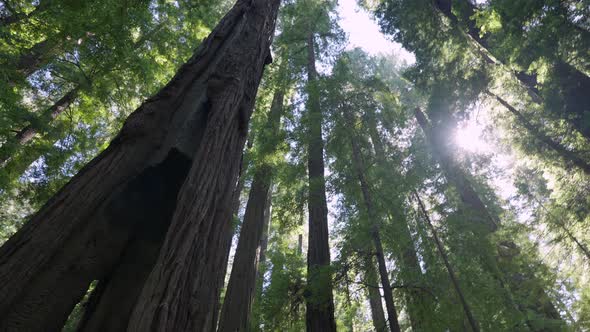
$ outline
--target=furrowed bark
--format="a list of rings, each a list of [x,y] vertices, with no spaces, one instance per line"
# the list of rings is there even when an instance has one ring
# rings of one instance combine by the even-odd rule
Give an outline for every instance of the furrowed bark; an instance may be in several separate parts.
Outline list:
[[[274,144],[265,151],[261,157],[262,161],[255,173],[251,188],[238,243],[229,282],[222,309],[218,331],[222,332],[239,331],[244,331],[248,330],[251,310],[255,294],[256,280],[258,272],[260,255],[262,254],[261,243],[265,227],[268,198],[271,186],[273,168],[263,160],[275,150],[278,143],[276,137],[280,124],[284,96],[281,90],[275,92],[266,128],[269,136],[263,135],[265,139],[273,140]]]
[[[375,249],[378,265],[378,269],[385,299],[390,331],[395,332],[401,331],[398,320],[397,311],[393,298],[393,294],[386,265],[383,249],[379,232],[379,227],[377,223],[378,216],[374,208],[374,203],[370,192],[369,185],[364,174],[364,166],[361,159],[360,149],[356,141],[354,132],[350,137],[352,150],[352,160],[360,186],[368,216],[369,216],[371,224],[370,232]],[[354,128],[354,123],[350,118],[347,122],[349,128]]]
[[[128,331],[185,331],[189,330],[208,331],[215,329],[214,309],[219,297],[220,284],[218,276],[223,262],[224,242],[230,228],[231,201],[249,121],[253,108],[257,88],[261,78],[264,66],[270,56],[269,49],[273,34],[280,0],[245,0],[238,2],[220,24],[225,28],[223,36],[224,44],[216,58],[220,58],[217,66],[208,69],[214,71],[206,89],[209,109],[202,142],[194,155],[193,163],[186,180],[178,195],[178,204],[160,254],[139,298],[128,327]]]
[[[322,126],[322,114],[320,106],[320,98],[317,83],[317,73],[315,65],[315,49],[313,32],[308,34],[307,41],[308,60],[307,67],[308,81],[307,85],[308,93],[307,113],[308,129],[308,159],[309,195],[308,199],[309,225],[307,267],[308,283],[306,301],[306,328],[308,332],[336,332],[336,327],[334,316],[334,305],[330,267],[329,236],[328,229],[326,191],[324,173]]]
[[[375,270],[375,266],[373,262],[372,257],[367,257],[365,264],[365,270],[364,277],[366,285],[371,312],[372,322],[376,332],[383,332],[387,331],[387,323],[383,309],[382,305],[381,296],[379,289],[379,284],[377,276],[377,271]]]
[[[227,54],[245,54],[243,43],[235,43],[227,36],[238,27],[248,26],[242,22],[250,6],[242,1],[226,17],[177,74],[173,80],[156,95],[148,100],[128,118],[119,134],[105,151],[88,164],[12,237],[0,249],[0,282],[4,285],[0,290],[0,330],[59,330],[76,303],[80,301],[91,281],[104,279],[117,267],[120,260],[143,228],[158,229],[169,222],[176,203],[176,195],[189,170],[191,159],[203,141],[210,141],[211,131],[204,129],[227,122],[237,133],[247,126],[251,103],[243,100],[252,99],[267,55],[274,18],[264,21],[265,33],[250,50],[257,58],[247,57],[249,66],[238,66],[227,60]],[[250,94],[242,93],[237,97],[224,99],[211,92],[240,85],[227,74],[247,67],[252,69],[244,74],[243,84],[251,88]],[[217,111],[220,100],[232,106],[233,113],[220,120]],[[227,142],[239,146],[238,134],[234,134]],[[237,165],[236,159],[226,158],[221,165]],[[240,118],[239,106],[245,114]],[[223,77],[230,77],[230,82],[223,81]],[[242,52],[236,50],[239,44]]]
[[[590,164],[581,158],[574,152],[568,150],[562,145],[551,138],[541,131],[541,129],[530,122],[522,113],[496,94],[486,91],[486,93],[496,100],[518,119],[519,123],[532,135],[536,137],[540,141],[560,155],[560,156],[566,164],[573,165],[581,169],[585,173],[590,175]]]
[[[443,262],[448,273],[456,293],[461,303],[464,312],[471,327],[472,331],[477,332],[479,331],[479,327],[474,317],[462,291],[457,278],[456,277],[454,270],[450,264],[442,243],[438,237],[438,235],[422,202],[418,194],[414,192],[414,195],[418,203],[421,212],[422,212],[424,219],[427,223],[427,225],[431,232],[438,252]]]

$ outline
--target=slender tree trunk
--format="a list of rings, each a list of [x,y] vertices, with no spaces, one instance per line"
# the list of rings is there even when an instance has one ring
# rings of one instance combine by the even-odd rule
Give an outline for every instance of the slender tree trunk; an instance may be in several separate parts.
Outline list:
[[[531,123],[523,114],[499,96],[489,91],[487,92],[491,97],[496,99],[499,103],[507,109],[517,118],[519,122],[528,132],[534,136],[540,141],[560,155],[566,164],[576,166],[586,173],[590,175],[590,164],[578,156],[577,156],[575,152],[568,150],[563,146],[542,132],[540,128]]]
[[[459,284],[458,280],[452,267],[449,262],[447,255],[435,229],[425,208],[418,194],[414,193],[416,199],[423,216],[427,223],[427,225],[431,232],[437,249],[440,256],[446,268],[456,293],[461,303],[463,309],[472,331],[476,332],[480,331],[477,322],[474,317],[462,291]]]
[[[360,149],[356,141],[355,134],[350,135],[352,150],[352,160],[361,189],[367,213],[371,221],[371,235],[376,252],[379,273],[385,299],[390,331],[397,332],[401,331],[399,324],[391,286],[385,260],[383,249],[379,232],[379,227],[377,223],[378,216],[374,208],[374,203],[370,191],[369,186],[364,174],[364,167],[360,153]],[[354,128],[353,121],[348,121],[349,128]]]
[[[364,276],[371,312],[372,322],[376,332],[385,332],[387,329],[387,323],[383,309],[380,291],[379,290],[379,284],[377,276],[377,272],[371,256],[367,256],[365,263],[365,271]]]
[[[12,237],[0,249],[0,330],[21,330],[32,331],[59,330],[74,306],[82,298],[91,281],[108,279],[109,273],[119,269],[136,242],[143,241],[150,243],[165,232],[175,210],[204,204],[187,204],[187,200],[197,195],[210,205],[209,211],[215,211],[232,194],[228,184],[236,176],[239,157],[253,102],[272,34],[278,1],[265,3],[240,1],[236,5],[168,85],[147,101],[127,119],[121,131],[108,148],[87,165]],[[225,228],[218,232],[210,232],[195,240],[200,243],[221,238]],[[197,172],[208,166],[214,169],[196,187],[195,179],[202,179]],[[176,216],[172,235],[189,236],[196,227],[178,232]],[[180,268],[194,265],[188,257],[179,254]],[[207,262],[219,261],[219,252],[207,252]],[[221,178],[219,185],[228,189],[215,191],[211,184]],[[178,249],[195,248],[185,242],[177,241]],[[209,273],[194,273],[209,278],[214,277],[215,269]],[[126,289],[120,298],[132,297],[132,290]],[[129,279],[141,280],[141,272],[136,275],[127,275]],[[167,330],[187,330],[179,324]],[[183,310],[194,310],[187,300]],[[221,140],[213,128],[224,133]],[[200,224],[193,218],[191,225]],[[151,300],[157,307],[159,301]],[[181,200],[177,205],[177,193]],[[206,261],[201,255],[199,261]],[[207,306],[212,302],[208,297]]]
[[[8,138],[6,142],[0,147],[0,171],[7,169],[8,178],[22,175],[29,166],[42,155],[40,149],[36,149],[32,155],[25,156],[26,162],[17,162],[12,168],[11,166],[14,155],[25,145],[33,140],[36,134],[50,127],[51,123],[67,109],[76,99],[81,89],[79,85],[69,91],[53,105],[43,112],[37,120],[18,131],[14,137]],[[133,46],[133,50],[137,50],[141,47],[165,26],[161,23],[141,37]],[[105,67],[111,70],[119,64],[112,61],[106,61],[102,66],[95,71],[93,76],[86,82],[88,85],[92,84],[92,79],[98,76],[105,71]],[[64,136],[52,128],[53,134],[52,140],[56,141]]]
[[[486,227],[479,233],[483,240],[486,235],[493,233],[498,229],[499,220],[491,214],[458,165],[453,161],[452,157],[445,148],[444,141],[440,140],[441,135],[436,136],[423,113],[417,108],[415,112],[416,117],[425,134],[440,165],[447,178],[448,182],[456,188],[463,204],[467,208],[465,212],[470,219]],[[514,263],[514,257],[519,254],[501,255],[504,246],[516,252],[519,252],[518,246],[512,241],[505,241],[498,248],[499,254],[495,257],[483,257],[486,266],[506,292],[509,301],[524,315],[527,309],[547,318],[554,320],[560,320],[559,314],[553,305],[550,299],[541,287],[530,291],[536,293],[536,303],[526,308],[522,305],[513,301],[512,292],[519,289],[523,280],[534,279],[533,275],[526,275],[520,272],[501,271],[497,263],[490,260],[494,258],[498,261],[507,260]],[[525,318],[528,325],[532,326],[529,320]],[[530,327],[536,331],[543,331],[538,329]]]
[[[209,110],[208,122],[212,124],[205,129],[204,140],[196,152],[193,165],[178,196],[178,205],[158,259],[148,279],[131,318],[128,331],[158,330],[163,331],[207,331],[215,329],[213,305],[219,297],[220,283],[214,274],[219,274],[223,259],[223,240],[229,229],[230,203],[238,171],[238,163],[244,144],[249,121],[264,66],[270,56],[270,47],[280,0],[251,0],[239,1],[221,23],[225,45],[222,51],[215,82],[207,90]]]
[[[74,88],[67,93],[44,112],[36,122],[28,125],[17,132],[14,136],[9,138],[0,148],[0,168],[2,168],[10,161],[14,154],[18,149],[18,147],[26,144],[32,140],[36,134],[40,132],[44,128],[49,125],[50,122],[56,118],[72,104],[76,98],[78,93],[78,88]]]
[[[235,257],[222,309],[218,331],[223,332],[244,331],[248,330],[251,310],[255,294],[256,280],[259,264],[259,259],[261,251],[261,241],[263,237],[268,198],[271,186],[273,169],[271,165],[263,162],[256,171],[254,177],[250,191]],[[273,141],[273,146],[268,148],[261,156],[262,160],[275,150],[278,143],[277,138],[283,106],[284,94],[280,91],[275,91],[267,125],[268,135],[262,135],[265,140]]]
[[[272,217],[272,185],[267,199],[267,200],[264,218],[263,234],[262,235],[259,253],[259,266],[263,268],[266,264],[266,254],[268,247],[269,237],[269,233],[271,225]],[[264,273],[265,271],[260,267],[257,272],[257,280],[262,280],[264,277]]]
[[[538,198],[534,197],[534,199],[539,206],[544,210],[565,233],[568,238],[577,246],[580,251],[586,258],[590,263],[590,251],[585,244],[581,242],[569,229],[564,222],[563,222],[556,216],[548,210],[545,206]]]
[[[429,328],[428,325],[429,316],[434,312],[432,302],[426,299],[420,291],[409,286],[405,291],[405,296],[412,328],[415,331],[425,331]],[[408,272],[413,276],[421,276],[422,272],[413,242],[412,236],[408,227],[407,221],[396,218],[390,213],[390,221],[403,223],[399,226],[400,234],[402,252],[398,254],[398,258],[402,263],[402,269]],[[370,138],[375,152],[377,163],[382,172],[391,172],[391,167],[388,163],[383,141],[378,131],[376,115],[373,109],[369,109],[366,113],[366,121]],[[404,283],[409,284],[415,281],[402,273],[402,278]]]
[[[219,284],[228,287],[225,284],[228,272],[229,259],[232,245],[237,225],[242,193],[245,182],[245,170],[248,166],[244,164],[245,158],[245,154],[251,146],[251,139],[246,143],[246,148],[241,157],[237,183],[233,191],[232,196],[230,222],[230,227],[225,239],[225,244],[223,244],[224,252],[221,268],[221,272],[219,275]],[[216,301],[215,305],[216,305],[213,321],[215,322],[215,326],[218,326],[222,303],[220,301]]]

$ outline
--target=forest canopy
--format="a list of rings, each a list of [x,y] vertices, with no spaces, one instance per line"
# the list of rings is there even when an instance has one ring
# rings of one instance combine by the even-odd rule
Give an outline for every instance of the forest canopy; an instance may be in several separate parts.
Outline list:
[[[590,0],[124,0],[0,0],[0,331],[308,331],[313,332],[352,331],[590,331]]]

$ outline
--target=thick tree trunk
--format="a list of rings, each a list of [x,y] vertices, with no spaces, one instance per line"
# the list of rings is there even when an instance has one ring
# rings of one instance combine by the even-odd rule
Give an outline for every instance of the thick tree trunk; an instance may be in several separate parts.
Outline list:
[[[379,290],[379,284],[377,276],[377,272],[371,256],[367,256],[365,263],[365,271],[364,276],[371,312],[372,322],[376,332],[383,332],[387,331],[387,323],[383,309],[380,291]]]
[[[255,173],[250,191],[235,257],[226,294],[224,299],[218,331],[222,332],[245,331],[249,328],[249,320],[253,301],[255,294],[256,280],[259,264],[259,259],[261,251],[261,241],[263,237],[268,198],[272,180],[272,166],[263,162],[258,167]],[[275,150],[278,143],[276,137],[280,124],[284,96],[282,91],[275,91],[267,125],[268,135],[263,135],[263,138],[273,142],[273,146],[262,152],[262,160]]]
[[[196,152],[193,165],[178,196],[178,205],[156,264],[146,282],[128,326],[129,331],[157,330],[162,331],[207,331],[215,329],[214,312],[212,304],[218,301],[220,286],[219,278],[223,257],[223,241],[229,232],[231,209],[229,208],[237,176],[240,156],[244,145],[248,123],[253,107],[257,89],[265,63],[271,55],[269,49],[273,34],[280,0],[251,0],[238,2],[222,21],[224,46],[216,56],[219,60],[213,82],[207,88],[209,116],[202,143]]]
[[[208,179],[215,180],[222,174],[231,180],[232,167],[236,174],[239,154],[226,146],[239,148],[251,111],[251,107],[271,38],[278,1],[262,5],[256,1],[254,6],[241,0],[164,89],[148,100],[128,118],[121,131],[108,148],[86,166],[63,188],[20,230],[0,250],[0,330],[59,330],[73,307],[82,297],[93,280],[108,279],[109,273],[115,270],[137,241],[149,242],[165,230],[175,209],[177,192],[181,194],[181,207],[186,206],[187,190],[194,187],[194,181],[181,187],[194,160],[190,178],[195,180],[195,171],[200,166],[215,165]],[[202,181],[203,185],[192,193],[213,202],[210,182]],[[211,140],[216,136],[211,128],[216,128],[227,134],[227,145],[218,146]],[[203,146],[217,148],[218,153],[203,157]],[[223,229],[217,233],[207,238],[221,238]],[[222,255],[208,254],[209,262]],[[222,162],[215,156],[220,154],[228,157]],[[137,275],[126,277],[140,280],[140,270]],[[191,260],[182,257],[183,267]],[[202,153],[191,159],[197,150]],[[139,239],[143,234],[150,238]]]
[[[541,131],[541,129],[533,124],[519,111],[499,96],[491,92],[487,91],[490,96],[498,101],[503,106],[507,109],[517,118],[519,123],[533,136],[560,155],[560,156],[566,164],[576,166],[586,173],[590,175],[590,164],[578,156],[573,152],[567,149],[559,143],[554,140]]]
[[[36,122],[28,125],[17,132],[14,136],[9,138],[0,148],[0,168],[3,168],[11,159],[19,146],[25,145],[33,139],[35,135],[48,126],[50,122],[56,118],[68,108],[73,103],[77,96],[78,92],[78,88],[74,88],[67,93],[44,112]]]
[[[352,160],[360,186],[368,216],[371,221],[371,236],[375,248],[378,265],[378,269],[380,277],[387,309],[390,331],[395,332],[401,331],[398,320],[397,312],[393,298],[393,294],[386,265],[384,253],[379,232],[378,219],[378,215],[375,210],[374,203],[370,192],[369,185],[364,174],[364,167],[360,153],[360,149],[356,141],[355,133],[352,133],[350,137],[352,150]],[[348,128],[354,128],[353,121],[348,121]]]
[[[414,195],[418,203],[421,213],[422,211],[423,216],[427,223],[427,225],[431,232],[438,252],[443,262],[448,273],[456,293],[461,303],[464,312],[471,328],[473,332],[478,332],[479,328],[477,323],[467,302],[455,274],[454,270],[450,264],[446,253],[443,245],[439,238],[435,228],[432,224],[429,216],[418,194],[414,192]]]
[[[307,113],[308,139],[308,164],[309,192],[308,203],[309,219],[307,268],[308,282],[306,301],[306,327],[308,332],[328,332],[337,331],[334,317],[334,303],[332,291],[332,283],[330,270],[330,259],[326,193],[324,171],[322,127],[322,113],[320,107],[320,97],[317,84],[317,72],[315,66],[315,49],[313,33],[309,33],[307,42],[308,58],[307,71],[308,77],[307,88],[308,92]]]

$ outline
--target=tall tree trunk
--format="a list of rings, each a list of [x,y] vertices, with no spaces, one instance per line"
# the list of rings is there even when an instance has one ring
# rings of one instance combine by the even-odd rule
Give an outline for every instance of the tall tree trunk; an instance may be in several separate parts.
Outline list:
[[[32,331],[60,329],[74,306],[82,298],[92,280],[104,280],[119,267],[135,242],[143,241],[150,243],[165,231],[177,206],[184,211],[191,194],[206,200],[214,211],[227,190],[213,199],[212,182],[202,180],[201,186],[196,188],[197,170],[207,166],[215,168],[206,178],[212,181],[224,177],[228,180],[219,184],[233,183],[252,105],[272,34],[278,1],[267,3],[239,1],[168,85],[129,116],[121,131],[108,148],[87,165],[12,237],[0,249],[0,330],[23,330]],[[226,145],[219,146],[219,138],[213,128],[223,131]],[[217,233],[202,235],[207,239],[219,239],[223,234]],[[208,261],[216,261],[220,253],[207,253]],[[125,289],[120,298],[132,297],[132,290]],[[180,258],[185,268],[191,260],[185,256]],[[189,235],[189,231],[168,233],[174,235]],[[126,276],[135,280],[142,280],[138,270],[138,275]],[[177,241],[179,248],[186,249],[187,243]],[[210,278],[213,273],[195,273]],[[190,180],[180,189],[188,174]],[[186,330],[180,327],[169,330]],[[177,193],[181,199],[177,205]],[[184,305],[184,311],[192,309]],[[227,156],[222,162],[220,155]]]
[[[329,235],[328,231],[327,204],[325,188],[322,128],[322,114],[320,106],[320,97],[317,82],[317,73],[315,65],[315,49],[313,32],[308,34],[307,41],[308,58],[307,69],[308,78],[307,87],[308,96],[307,109],[308,145],[308,162],[309,192],[308,203],[309,219],[307,267],[308,293],[306,299],[306,327],[308,332],[328,332],[337,331],[334,317],[334,305],[330,267]]]
[[[68,108],[75,100],[78,94],[78,88],[76,87],[68,92],[51,106],[43,112],[40,117],[35,123],[31,123],[20,130],[14,136],[9,138],[0,148],[0,168],[3,168],[7,163],[12,158],[18,147],[26,144],[32,140],[36,134],[44,128],[49,125],[50,122],[56,118]]]
[[[402,274],[403,283],[410,284],[416,281],[414,276],[421,276],[422,272],[412,237],[406,220],[393,217],[393,211],[389,212],[391,222],[397,222],[401,223],[399,229],[401,233],[400,235],[402,252],[397,254],[399,261],[402,262],[402,269],[410,273]],[[428,329],[429,315],[435,311],[431,301],[427,300],[416,288],[408,287],[405,290],[405,297],[411,324],[414,331],[424,331]],[[383,141],[378,130],[376,115],[374,109],[369,109],[365,114],[366,122],[378,165],[382,172],[391,172],[391,167],[388,163]],[[407,274],[411,275],[414,279],[409,279]]]
[[[486,91],[488,95],[495,99],[503,106],[511,112],[518,120],[521,125],[533,136],[560,155],[564,162],[569,165],[573,165],[579,168],[586,173],[590,175],[590,164],[581,158],[574,152],[567,149],[562,145],[551,138],[541,131],[541,129],[533,124],[519,111],[499,96],[489,91]]]
[[[270,58],[270,47],[280,0],[244,0],[238,2],[222,21],[224,46],[221,50],[214,83],[207,88],[209,117],[203,141],[195,155],[193,165],[178,196],[178,205],[158,259],[148,279],[129,323],[128,331],[158,330],[163,331],[185,331],[189,330],[206,331],[215,329],[214,312],[212,304],[218,302],[220,283],[215,274],[220,274],[223,257],[223,239],[229,232],[231,209],[227,208],[230,203],[237,176],[239,163],[256,94],[264,66]]]
[[[418,203],[421,212],[422,212],[424,219],[427,223],[427,225],[431,232],[438,252],[443,262],[448,273],[456,293],[461,303],[464,312],[471,328],[473,332],[478,332],[479,328],[477,322],[474,317],[462,291],[457,278],[456,277],[454,270],[450,264],[446,253],[443,245],[439,238],[437,233],[423,204],[422,201],[417,193],[413,193]]]
[[[220,278],[218,282],[226,287],[225,282],[228,272],[229,259],[236,228],[237,226],[239,212],[241,200],[241,196],[245,182],[245,170],[248,166],[244,164],[245,158],[245,154],[251,146],[251,140],[247,141],[245,150],[241,156],[237,183],[233,191],[231,205],[230,225],[228,233],[225,238],[225,243],[222,245],[224,249],[224,255],[220,269],[219,278]],[[213,323],[217,326],[221,309],[222,302],[218,301],[215,304],[216,306],[213,318]]]
[[[249,328],[249,320],[253,301],[255,294],[256,279],[258,270],[262,236],[264,231],[266,207],[271,186],[273,169],[271,165],[262,161],[255,173],[250,191],[233,265],[222,309],[218,332],[245,331]],[[284,95],[282,91],[277,90],[274,95],[267,124],[268,135],[262,135],[263,139],[270,141],[273,146],[262,152],[260,158],[263,160],[275,150],[278,144],[276,137],[278,135],[283,104]]]
[[[376,332],[385,332],[387,329],[387,323],[383,309],[379,288],[379,284],[377,276],[377,272],[371,256],[368,256],[365,261],[364,277],[371,311],[372,322]]]
[[[364,167],[360,153],[360,148],[357,143],[355,135],[353,132],[350,136],[352,151],[352,160],[360,186],[368,216],[371,221],[370,231],[373,243],[375,248],[378,265],[378,269],[385,299],[390,331],[395,332],[401,331],[398,320],[397,313],[393,297],[393,294],[386,265],[384,253],[379,232],[378,217],[370,191],[369,186],[364,173]],[[354,128],[354,122],[349,120],[348,125],[349,128]]]
[[[466,211],[464,211],[469,219],[479,223],[485,227],[479,233],[482,238],[498,229],[499,220],[491,214],[463,172],[446,149],[440,135],[434,135],[431,125],[418,107],[415,111],[415,115],[427,138],[438,161],[450,184],[456,188]],[[519,303],[515,303],[512,297],[512,292],[519,289],[523,280],[535,279],[533,275],[526,275],[520,272],[513,273],[508,271],[502,272],[496,262],[491,262],[491,257],[483,257],[489,270],[506,292],[508,299],[523,315],[528,309],[548,319],[561,320],[559,314],[544,290],[540,287],[531,291],[536,293],[536,303],[526,307]],[[511,241],[504,241],[498,248],[498,254],[494,257],[496,261],[506,260],[514,263],[514,258],[520,251],[515,243]],[[502,255],[504,248],[508,248],[517,254]],[[543,329],[533,328],[529,320],[525,318],[528,325],[535,331],[543,331]]]

